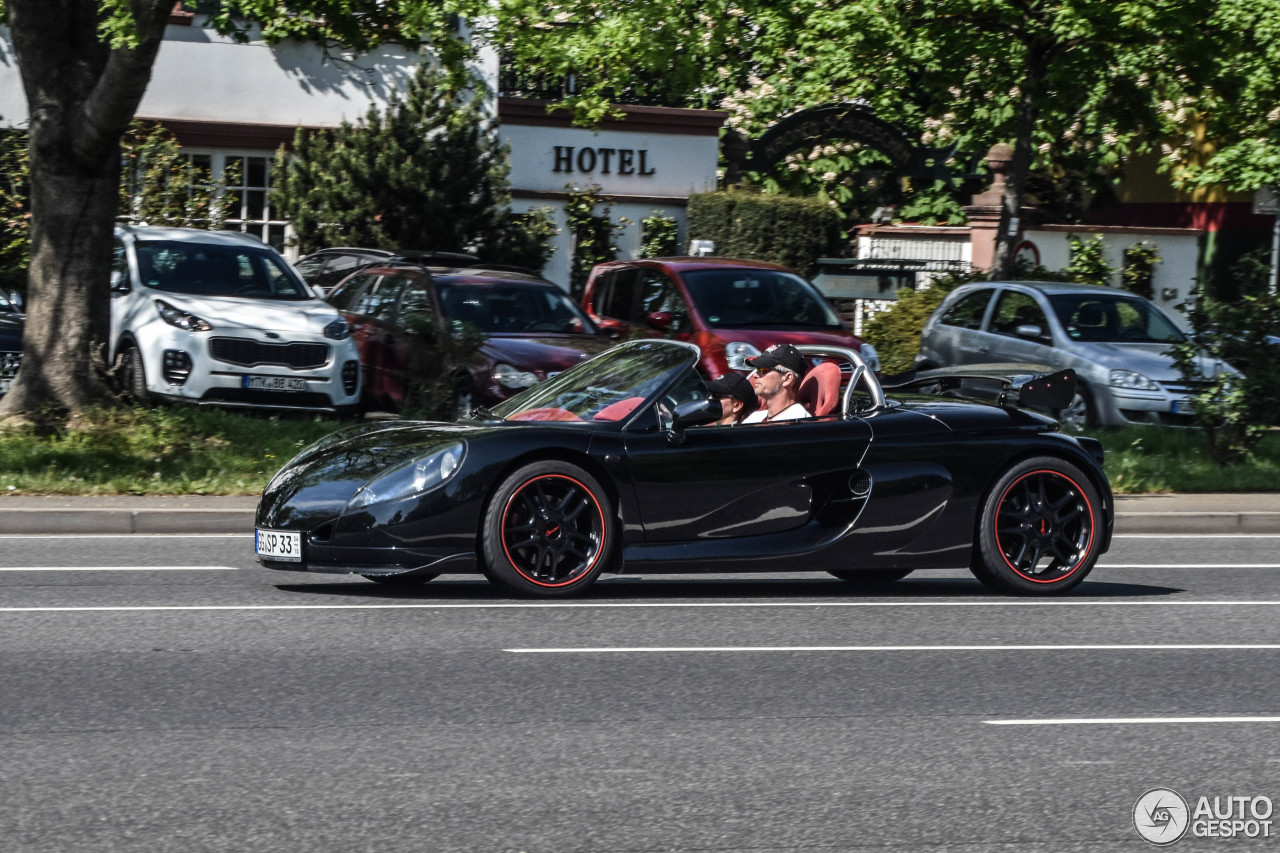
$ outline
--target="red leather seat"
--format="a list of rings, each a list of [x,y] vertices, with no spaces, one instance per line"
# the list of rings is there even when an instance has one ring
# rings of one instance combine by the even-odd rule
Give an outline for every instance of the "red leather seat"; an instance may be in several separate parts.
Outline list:
[[[822,416],[834,411],[839,402],[841,379],[839,364],[832,362],[825,362],[809,369],[801,383],[797,396],[800,403],[814,416]]]

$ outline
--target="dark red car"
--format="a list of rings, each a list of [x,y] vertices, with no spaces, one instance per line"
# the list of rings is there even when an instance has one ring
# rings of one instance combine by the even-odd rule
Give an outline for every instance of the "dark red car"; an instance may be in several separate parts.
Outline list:
[[[459,328],[466,322],[488,336],[480,351],[482,358],[461,378],[454,403],[454,415],[463,415],[476,406],[491,406],[609,347],[611,343],[559,287],[530,273],[476,263],[457,266],[438,266],[429,262],[393,259],[368,266],[343,281],[327,298],[349,323],[359,351],[363,370],[364,405],[368,408],[396,411],[403,406],[413,370],[437,371],[439,358],[429,331],[433,321],[447,328]]]
[[[718,376],[730,370],[749,371],[746,361],[774,343],[833,345],[857,349],[873,370],[879,371],[879,360],[873,347],[852,334],[815,286],[790,269],[765,262],[703,257],[676,257],[603,263],[593,269],[581,302],[590,318],[610,337],[659,336],[696,343],[702,354],[700,367],[707,376]]]

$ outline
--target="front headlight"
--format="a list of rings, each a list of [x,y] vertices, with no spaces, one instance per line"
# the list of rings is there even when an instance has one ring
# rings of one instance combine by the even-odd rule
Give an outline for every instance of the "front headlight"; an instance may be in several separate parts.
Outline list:
[[[860,354],[869,369],[873,372],[877,373],[881,372],[881,363],[876,348],[869,343],[863,342],[860,349]]]
[[[1136,390],[1151,391],[1160,391],[1159,385],[1143,375],[1132,371],[1122,370],[1111,370],[1109,378],[1109,384],[1114,387]]]
[[[328,338],[339,341],[347,339],[350,335],[350,327],[344,319],[338,318],[326,325],[323,330],[323,334]]]
[[[155,305],[161,317],[166,323],[187,331],[201,332],[210,331],[214,328],[210,323],[194,315],[176,308],[161,300],[155,300]]]
[[[501,363],[495,365],[493,372],[493,379],[504,387],[513,390],[518,390],[530,387],[538,383],[538,376],[531,372],[521,371],[509,364]]]
[[[729,370],[748,371],[752,369],[746,362],[747,358],[757,356],[761,354],[760,350],[749,342],[731,342],[725,345],[725,353]]]
[[[464,455],[465,444],[457,443],[432,453],[424,458],[416,459],[382,474],[365,484],[348,502],[346,512],[379,503],[413,497],[437,487],[449,479],[459,468]]]

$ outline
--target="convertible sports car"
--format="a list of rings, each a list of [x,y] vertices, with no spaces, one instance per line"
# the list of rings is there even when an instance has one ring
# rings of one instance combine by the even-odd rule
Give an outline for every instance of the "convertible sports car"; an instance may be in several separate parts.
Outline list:
[[[995,404],[885,390],[855,351],[836,347],[799,347],[817,362],[800,389],[815,417],[763,425],[714,426],[721,410],[696,369],[701,354],[694,344],[651,338],[624,343],[461,423],[379,422],[342,429],[299,453],[266,486],[257,509],[256,552],[269,569],[356,574],[384,583],[421,583],[443,573],[480,571],[496,583],[523,595],[562,596],[583,592],[604,572],[826,571],[849,582],[889,582],[918,569],[965,567],[992,589],[1019,594],[1060,594],[1079,584],[1111,542],[1114,505],[1098,441],[1059,433],[1052,418],[1013,405],[1047,408],[1065,406],[1074,390],[1074,376],[1059,374],[1004,387]]]

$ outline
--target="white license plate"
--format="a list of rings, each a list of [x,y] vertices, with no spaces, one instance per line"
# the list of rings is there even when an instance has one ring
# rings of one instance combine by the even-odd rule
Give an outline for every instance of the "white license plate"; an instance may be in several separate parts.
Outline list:
[[[1171,412],[1175,414],[1193,414],[1194,412],[1191,400],[1173,400],[1171,408]]]
[[[300,532],[284,531],[275,531],[256,529],[256,551],[257,555],[281,561],[296,562],[301,562],[301,536]]]
[[[289,377],[271,376],[245,375],[242,379],[242,387],[246,389],[291,392],[300,392],[306,390],[306,382],[302,379]]]

